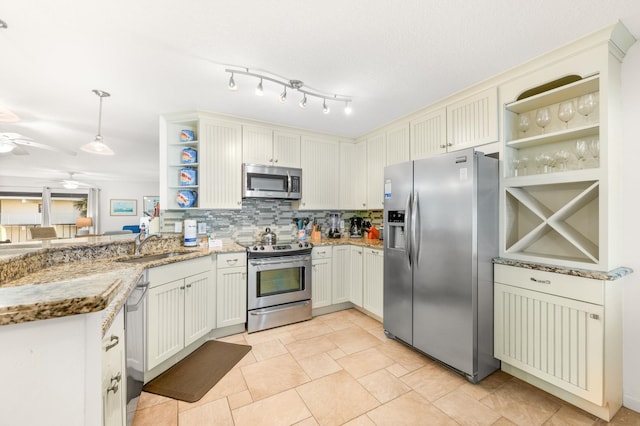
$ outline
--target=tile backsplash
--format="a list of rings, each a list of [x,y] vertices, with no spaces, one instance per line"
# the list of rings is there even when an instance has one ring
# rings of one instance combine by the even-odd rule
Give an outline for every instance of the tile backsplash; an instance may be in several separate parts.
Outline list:
[[[282,241],[296,238],[297,226],[295,222],[299,219],[308,218],[311,223],[314,219],[322,226],[323,236],[329,228],[329,213],[341,213],[348,231],[349,219],[354,216],[361,217],[369,221],[376,226],[382,225],[382,210],[353,211],[327,210],[313,211],[300,211],[292,208],[292,201],[284,200],[243,199],[242,210],[207,210],[203,209],[179,211],[179,210],[161,211],[161,232],[174,232],[174,222],[179,222],[185,219],[194,219],[198,222],[205,222],[208,233],[214,234],[216,239],[231,240],[238,242],[249,242],[256,241],[267,226],[277,234],[278,239]]]

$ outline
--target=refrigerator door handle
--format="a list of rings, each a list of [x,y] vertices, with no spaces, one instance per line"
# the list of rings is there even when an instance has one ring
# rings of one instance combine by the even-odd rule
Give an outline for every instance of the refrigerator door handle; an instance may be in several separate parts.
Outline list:
[[[419,199],[418,192],[414,192],[413,203],[411,213],[411,226],[412,250],[415,251],[414,262],[417,268],[420,252],[420,247],[419,243],[420,239],[420,232],[419,211]]]
[[[411,260],[411,224],[410,220],[411,198],[411,193],[409,193],[407,197],[406,203],[404,220],[405,240],[405,250],[407,258],[409,268],[411,268],[412,261]]]

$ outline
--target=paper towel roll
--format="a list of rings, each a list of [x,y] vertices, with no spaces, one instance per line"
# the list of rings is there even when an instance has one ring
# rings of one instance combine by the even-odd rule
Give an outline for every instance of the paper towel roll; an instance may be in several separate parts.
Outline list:
[[[197,246],[197,224],[196,220],[184,220],[184,246]]]

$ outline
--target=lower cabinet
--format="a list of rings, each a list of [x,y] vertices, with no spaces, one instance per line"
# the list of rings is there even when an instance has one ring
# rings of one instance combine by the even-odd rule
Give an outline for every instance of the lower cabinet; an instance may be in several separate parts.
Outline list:
[[[332,305],[332,247],[328,246],[320,246],[312,248],[312,308],[317,308]]]
[[[103,426],[118,426],[126,424],[126,387],[124,319],[124,313],[121,309],[114,319],[112,324],[105,334],[102,340],[102,392]]]
[[[214,326],[210,312],[210,307],[213,303],[214,291],[214,283],[210,276],[211,257],[204,257],[149,269],[149,283],[147,318],[147,360],[146,369],[150,370],[209,332]]]
[[[363,308],[382,319],[383,315],[383,251],[379,249],[365,248],[363,252]]]
[[[621,349],[621,290],[618,282],[579,277],[503,265],[494,265],[494,356],[502,361],[502,369],[606,420],[610,419],[620,407],[622,398]]]
[[[241,324],[246,322],[247,310],[247,285],[246,278],[247,268],[246,253],[236,252],[220,254],[217,257],[217,272],[216,276],[217,290],[217,316],[216,327],[220,328],[232,325]]]
[[[355,305],[359,307],[363,307],[363,255],[364,251],[363,247],[357,246],[350,246],[350,289],[350,301]]]
[[[332,247],[332,294],[331,296],[332,304],[336,304],[350,301],[351,291],[351,269],[350,265],[351,259],[351,250],[349,245],[341,245]]]

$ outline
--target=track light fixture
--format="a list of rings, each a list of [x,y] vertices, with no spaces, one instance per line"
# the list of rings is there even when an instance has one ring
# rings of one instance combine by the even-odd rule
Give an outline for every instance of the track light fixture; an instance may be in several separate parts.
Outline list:
[[[286,80],[280,77],[252,72],[247,68],[239,70],[235,69],[225,69],[225,71],[231,74],[228,85],[230,90],[237,90],[237,86],[234,79],[234,74],[244,75],[254,77],[260,80],[256,89],[256,95],[263,96],[263,80],[272,82],[283,86],[283,91],[279,96],[280,102],[284,103],[287,98],[287,88],[295,90],[303,94],[303,98],[299,103],[300,108],[306,108],[307,100],[307,96],[315,97],[323,100],[322,105],[322,111],[326,114],[330,113],[330,108],[326,101],[345,102],[345,107],[344,111],[347,116],[351,113],[351,106],[352,99],[343,95],[322,93],[305,87],[302,81],[298,80]]]

